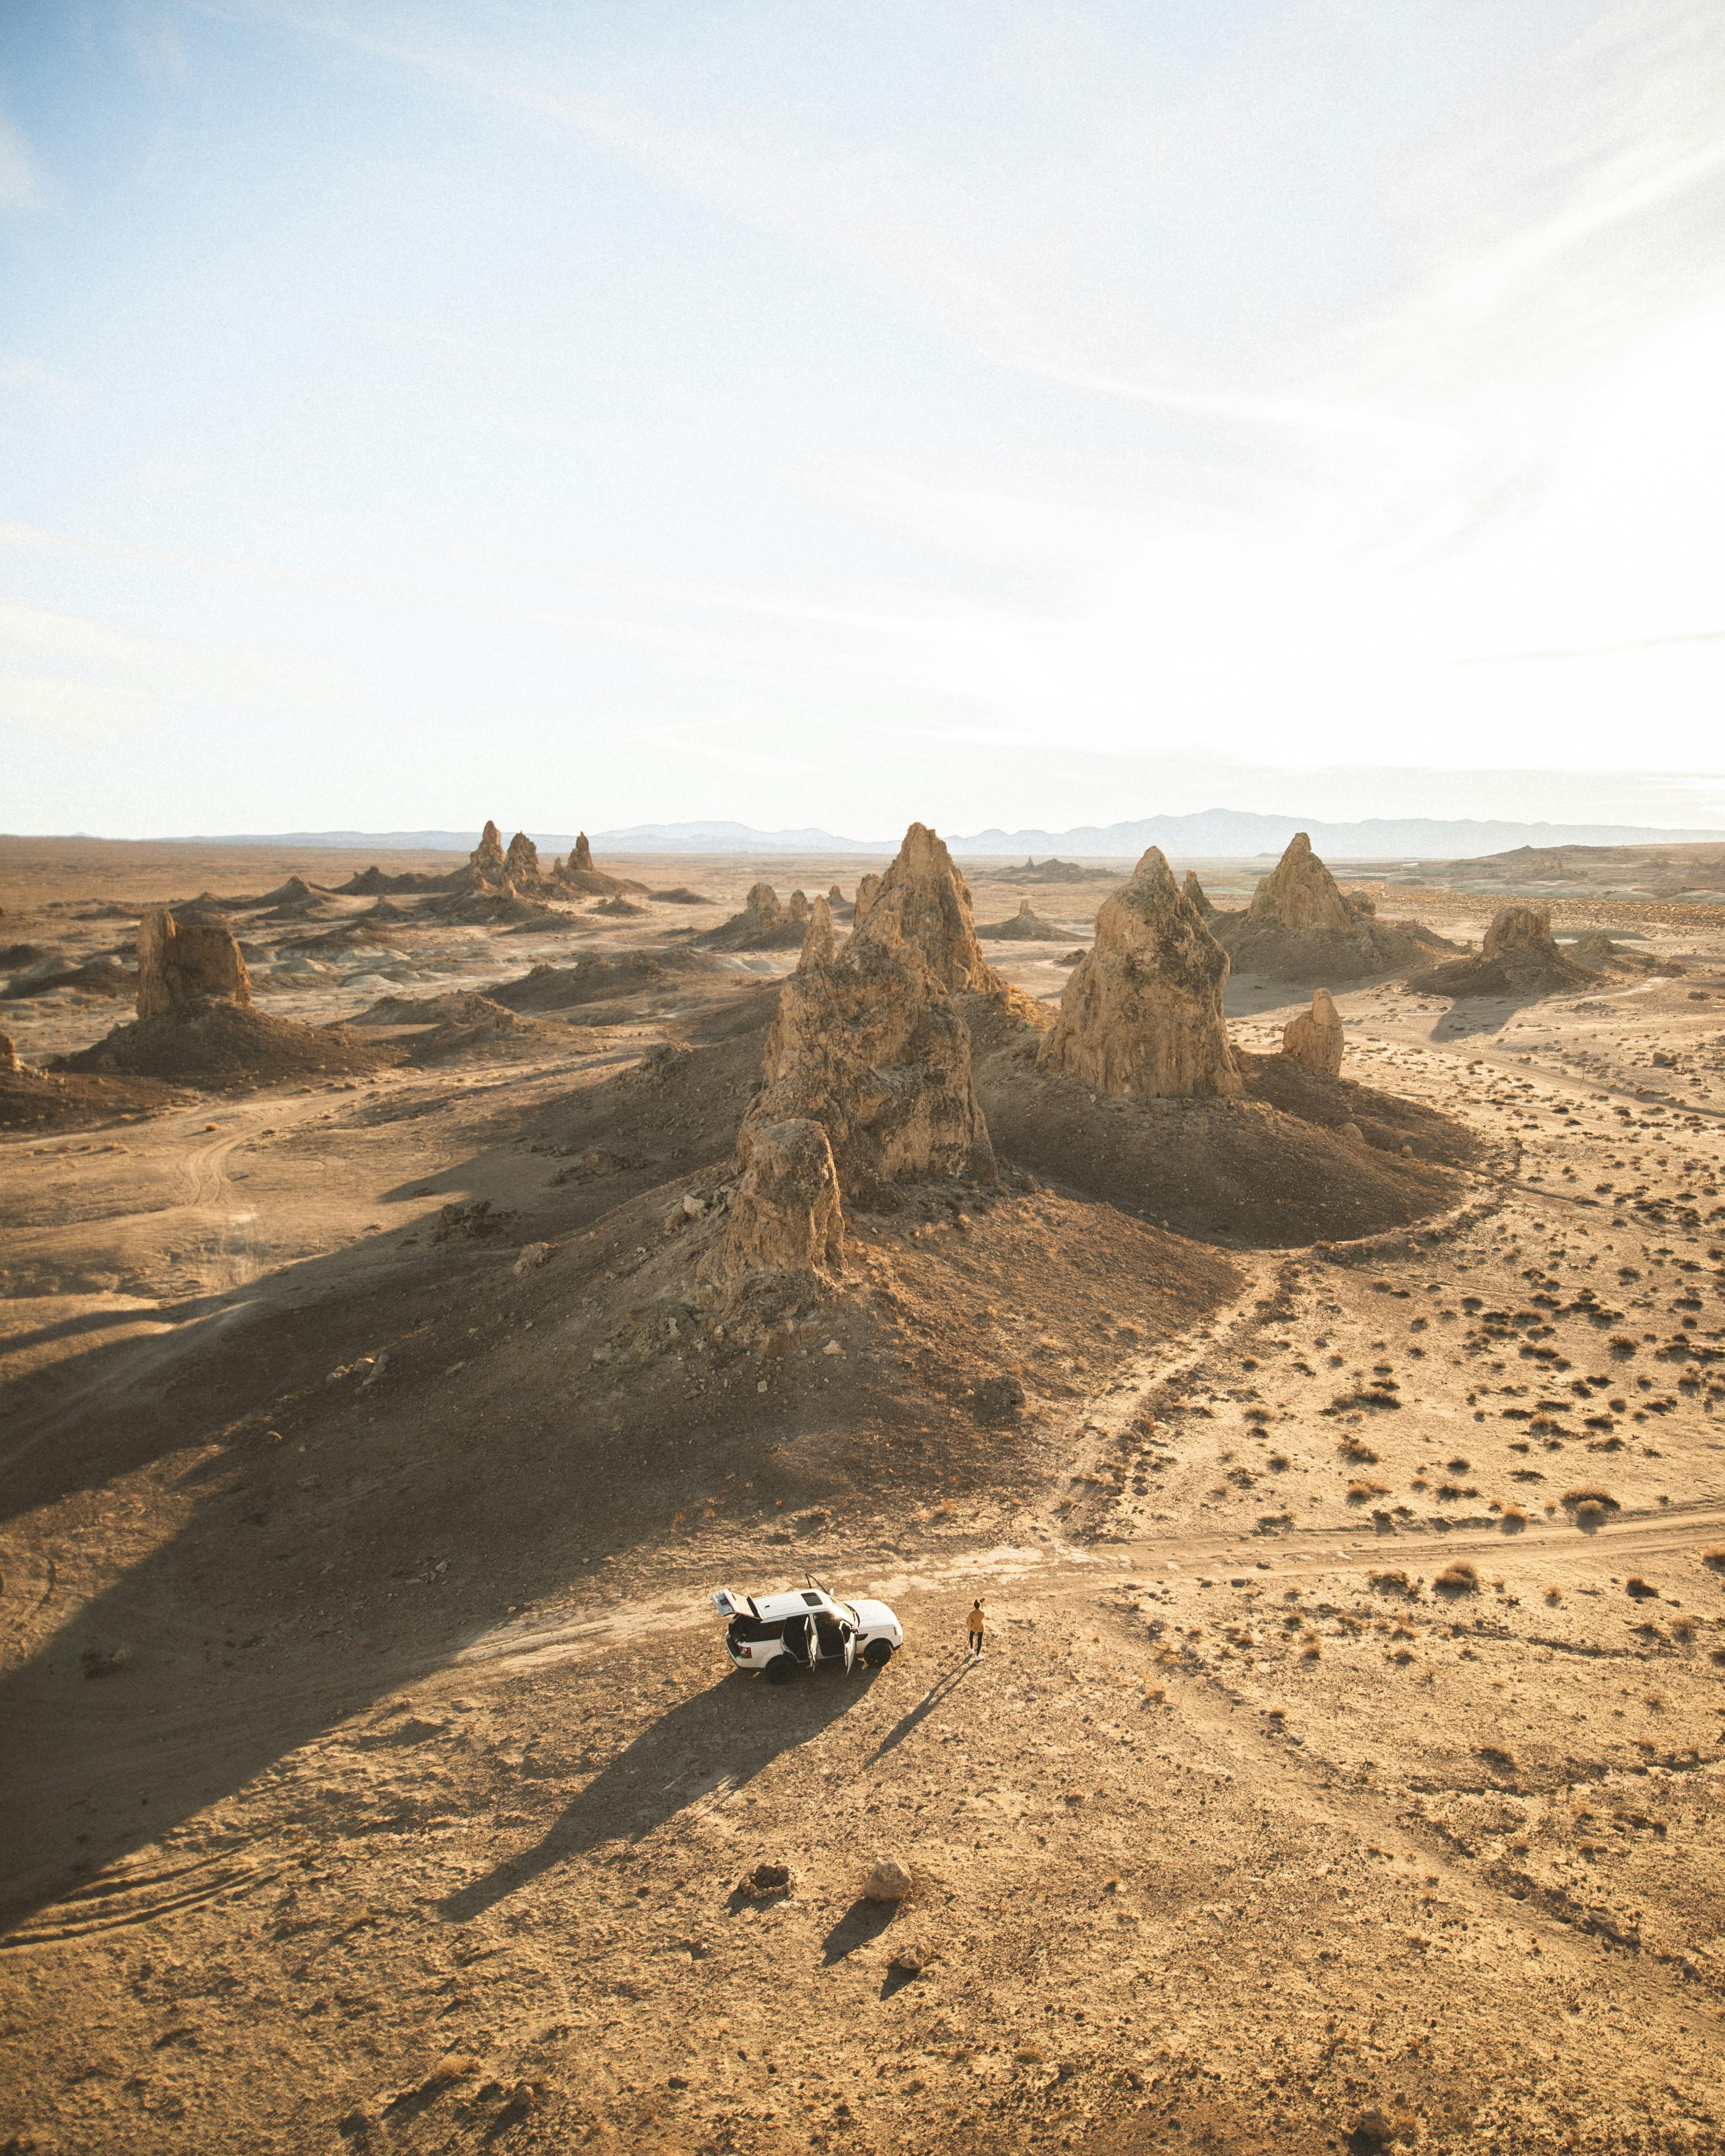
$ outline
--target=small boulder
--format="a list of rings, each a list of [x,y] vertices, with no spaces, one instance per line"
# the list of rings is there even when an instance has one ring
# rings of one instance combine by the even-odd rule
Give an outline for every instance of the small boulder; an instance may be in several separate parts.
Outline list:
[[[902,1902],[911,1892],[913,1882],[910,1870],[897,1856],[887,1854],[877,1857],[864,1883],[863,1892],[866,1899],[879,1903],[896,1903]]]
[[[1283,1029],[1283,1053],[1313,1073],[1332,1078],[1339,1075],[1346,1042],[1343,1025],[1328,989],[1320,987],[1315,993],[1311,1009],[1287,1024]]]
[[[511,1269],[514,1276],[519,1278],[545,1265],[552,1256],[552,1246],[549,1242],[539,1241],[523,1245]]]

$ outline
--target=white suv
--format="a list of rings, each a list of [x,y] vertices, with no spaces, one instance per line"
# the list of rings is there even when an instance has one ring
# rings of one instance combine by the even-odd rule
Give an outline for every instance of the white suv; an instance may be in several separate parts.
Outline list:
[[[811,1580],[806,1588],[762,1597],[741,1596],[725,1588],[711,1597],[717,1613],[728,1620],[725,1647],[734,1667],[746,1673],[763,1671],[771,1683],[788,1682],[798,1668],[812,1669],[821,1661],[839,1662],[847,1675],[859,1656],[870,1668],[883,1668],[902,1644],[903,1632],[892,1610],[881,1602],[866,1599],[839,1601]]]

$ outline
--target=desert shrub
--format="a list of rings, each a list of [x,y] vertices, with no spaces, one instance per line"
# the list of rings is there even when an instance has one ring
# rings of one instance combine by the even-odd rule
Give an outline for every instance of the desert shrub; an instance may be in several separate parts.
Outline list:
[[[1658,1598],[1660,1589],[1639,1575],[1633,1575],[1625,1582],[1625,1592],[1630,1598],[1640,1600]]]
[[[1618,1502],[1606,1491],[1595,1487],[1583,1487],[1566,1491],[1558,1501],[1564,1508],[1573,1511],[1590,1504],[1603,1512],[1615,1512],[1620,1509]]]
[[[1507,1532],[1519,1532],[1529,1524],[1529,1516],[1522,1507],[1514,1503],[1503,1507],[1501,1516],[1501,1525]]]
[[[1476,1568],[1469,1560],[1457,1560],[1439,1574],[1434,1582],[1435,1590],[1448,1598],[1454,1599],[1478,1591],[1479,1578]]]
[[[1703,1553],[1702,1562],[1705,1567],[1716,1572],[1725,1573],[1725,1548],[1715,1548]]]
[[[1476,1756],[1486,1764],[1499,1773],[1505,1774],[1514,1773],[1517,1765],[1513,1754],[1497,1745],[1487,1744],[1476,1748]]]
[[[1388,1494],[1388,1486],[1370,1478],[1357,1478],[1349,1484],[1347,1492],[1347,1502],[1356,1505],[1363,1504],[1373,1497]]]
[[[1406,1572],[1399,1568],[1373,1573],[1368,1582],[1375,1593],[1412,1597],[1415,1591]]]

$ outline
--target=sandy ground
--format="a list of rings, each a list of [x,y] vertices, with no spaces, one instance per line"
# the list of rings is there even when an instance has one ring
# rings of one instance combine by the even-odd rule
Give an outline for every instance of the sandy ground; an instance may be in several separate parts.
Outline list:
[[[590,1347],[603,1298],[676,1257],[660,1214],[724,1140],[675,1091],[617,1091],[655,1041],[694,1041],[710,1088],[757,1055],[746,999],[792,962],[769,953],[697,996],[660,983],[497,1055],[189,1101],[120,1124],[0,1138],[4,1777],[0,2146],[21,2150],[906,2150],[1714,2149],[1724,2147],[1725,1203],[1719,1195],[1725,925],[1702,906],[1642,942],[1685,967],[1526,1006],[1451,1006],[1384,983],[1342,994],[1352,1074],[1468,1122],[1492,1148],[1462,1208],[1355,1247],[1200,1249],[1049,1192],[1012,1187],[988,1209],[886,1224],[864,1239],[858,1283],[898,1284],[896,1333],[847,1304],[782,1361],[609,1368]],[[255,963],[264,1009],[314,1019],[636,947],[722,919],[762,865],[653,862],[644,880],[710,893],[711,906],[526,936],[444,928],[304,979]],[[805,1572],[896,1608],[907,1646],[886,1671],[769,1687],[726,1674],[707,1590],[794,1584]],[[85,860],[0,885],[6,935],[78,959],[126,943],[125,922],[85,916],[121,884]],[[32,1060],[94,1040],[125,1009],[69,991],[8,1003],[0,1020]],[[1020,1438],[975,1428],[952,1378],[984,1348],[1024,1371],[1039,1412]],[[1084,931],[1097,887],[978,885],[980,919],[1035,909]],[[167,866],[151,896],[271,887],[249,855]],[[1241,1045],[1269,1048],[1295,1004],[1244,979],[1230,990]],[[1064,944],[990,947],[1022,986],[1057,994]],[[445,1205],[513,1214],[497,1238],[433,1245]],[[869,1864],[894,1851],[916,1882],[896,1909],[861,1898]],[[584,1168],[585,1122],[607,1123],[637,1167]],[[982,1663],[964,1661],[963,1613],[980,1594],[990,1625]],[[545,1222],[560,1254],[523,1280],[511,1261]],[[804,888],[853,887],[857,864],[807,864]],[[789,1866],[786,1891],[738,1891],[759,1861]]]

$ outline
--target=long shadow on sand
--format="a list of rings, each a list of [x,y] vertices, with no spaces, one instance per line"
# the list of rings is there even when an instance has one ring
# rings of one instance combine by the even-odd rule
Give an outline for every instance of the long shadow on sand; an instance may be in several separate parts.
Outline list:
[[[835,1671],[819,1671],[785,1689],[731,1676],[676,1707],[648,1728],[575,1796],[536,1845],[510,1858],[442,1902],[439,1912],[451,1922],[470,1922],[559,1864],[620,1837],[639,1841],[685,1810],[721,1804],[784,1753],[807,1743],[865,1697],[874,1676],[859,1668],[848,1680]]]

